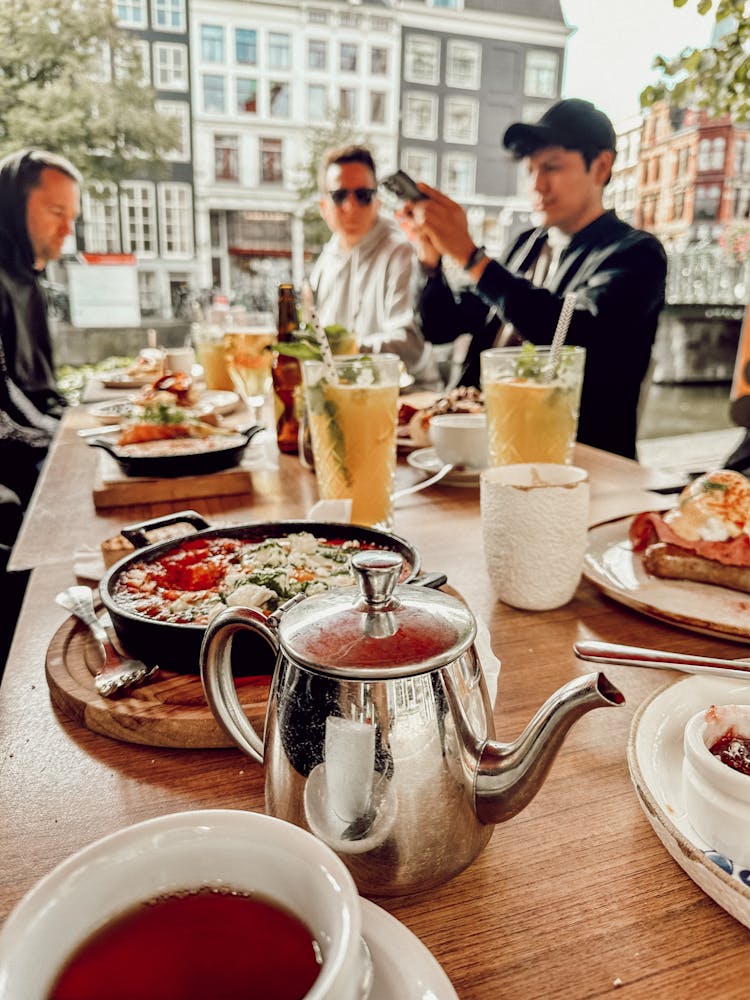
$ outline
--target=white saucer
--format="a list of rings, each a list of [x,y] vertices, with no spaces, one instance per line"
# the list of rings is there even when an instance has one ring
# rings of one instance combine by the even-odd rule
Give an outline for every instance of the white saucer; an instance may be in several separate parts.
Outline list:
[[[421,471],[431,474],[435,474],[442,468],[444,463],[440,460],[434,448],[422,448],[412,452],[406,456],[407,464]],[[481,470],[472,468],[458,466],[441,480],[447,485],[470,487],[475,487],[479,485],[479,479]]]
[[[363,935],[372,955],[374,970],[374,980],[369,1000],[458,1000],[458,995],[438,962],[416,935],[389,913],[369,900],[362,899]]]
[[[234,411],[239,406],[240,400],[239,396],[236,392],[227,390],[210,390],[206,389],[201,395],[200,400],[200,405],[209,407],[215,414],[227,414]]]

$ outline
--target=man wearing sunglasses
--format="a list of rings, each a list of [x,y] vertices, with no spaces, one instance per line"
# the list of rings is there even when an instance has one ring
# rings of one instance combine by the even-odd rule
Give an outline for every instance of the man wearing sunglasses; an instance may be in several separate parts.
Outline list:
[[[352,145],[329,149],[324,155],[319,172],[320,212],[333,234],[314,265],[310,278],[320,321],[324,325],[339,324],[356,333],[362,350],[375,353],[388,351],[397,354],[420,384],[431,384],[437,373],[414,313],[412,283],[417,264],[414,250],[394,222],[380,214],[375,165],[371,152],[364,146]]]

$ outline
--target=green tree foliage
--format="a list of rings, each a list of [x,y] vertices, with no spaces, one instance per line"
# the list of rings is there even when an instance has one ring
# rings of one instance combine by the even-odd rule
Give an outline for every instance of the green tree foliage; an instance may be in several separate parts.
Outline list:
[[[660,55],[655,58],[653,68],[661,73],[661,81],[644,89],[640,96],[641,106],[646,108],[659,100],[666,100],[674,107],[698,106],[707,110],[713,118],[729,114],[734,121],[742,122],[750,119],[750,17],[746,15],[747,0],[695,0],[700,15],[714,14],[716,25],[713,44],[703,49],[687,48],[671,59]],[[672,0],[676,9],[686,6],[689,0]]]
[[[362,144],[367,145],[369,141],[366,134],[354,128],[350,122],[338,113],[332,116],[330,124],[320,127],[309,128],[304,135],[305,157],[296,188],[302,209],[306,249],[313,251],[320,249],[330,236],[330,231],[320,215],[318,204],[319,198],[319,169],[324,153],[328,148],[352,144]]]
[[[144,173],[144,166],[159,174],[165,152],[174,147],[178,137],[178,122],[156,112],[154,90],[143,82],[143,68],[132,35],[117,28],[111,0],[0,0],[0,155],[31,145],[66,155],[89,180],[116,181]]]

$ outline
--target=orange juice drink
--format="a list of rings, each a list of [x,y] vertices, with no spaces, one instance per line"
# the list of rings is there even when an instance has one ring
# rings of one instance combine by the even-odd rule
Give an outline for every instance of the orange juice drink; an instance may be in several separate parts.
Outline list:
[[[303,364],[305,393],[318,489],[322,499],[352,499],[351,522],[365,525],[387,527],[392,524],[392,498],[396,459],[396,437],[399,387],[399,359],[394,355],[356,356],[335,359],[336,381],[328,379],[323,362],[307,361]]]
[[[482,380],[488,426],[489,459],[492,466],[536,462],[571,464],[576,435],[585,356],[584,348],[564,347],[554,371],[550,371],[549,349],[526,345],[521,348],[498,348],[481,354]]]

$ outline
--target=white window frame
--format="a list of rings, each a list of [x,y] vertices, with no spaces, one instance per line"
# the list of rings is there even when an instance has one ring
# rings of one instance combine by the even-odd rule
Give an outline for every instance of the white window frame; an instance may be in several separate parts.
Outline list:
[[[446,56],[445,81],[447,86],[459,89],[478,90],[481,82],[481,70],[482,50],[481,45],[458,39],[449,39],[447,43]],[[464,60],[472,63],[471,74],[456,73],[455,66],[458,55],[465,52]]]
[[[188,103],[184,101],[155,101],[155,107],[160,113],[178,120],[180,127],[180,138],[179,145],[165,154],[165,158],[173,162],[191,162],[191,142],[190,109]]]
[[[257,114],[260,100],[260,92],[259,81],[257,77],[244,76],[244,74],[236,77],[234,95],[235,100],[234,107],[235,113],[241,116]],[[256,105],[255,110],[249,110],[240,107],[240,100],[239,87],[242,82],[253,83],[255,86],[255,101]]]
[[[278,185],[284,183],[285,170],[284,155],[284,148],[283,139],[276,137],[260,137],[258,145],[258,157],[259,179],[261,184],[269,184]],[[273,153],[278,152],[280,157],[280,168],[278,177],[270,179],[265,179],[263,175],[263,155],[264,151],[263,147],[265,143],[274,144]],[[278,151],[276,146],[278,143]]]
[[[349,86],[345,87],[340,87],[338,92],[339,102],[338,100],[339,113],[343,121],[351,123],[357,123],[359,114],[360,94],[358,88]],[[342,95],[345,94],[351,94],[351,114],[348,115],[344,113]]]
[[[402,132],[405,137],[434,141],[437,137],[438,109],[438,100],[436,95],[428,92],[418,91],[406,91],[404,96]],[[414,118],[411,106],[412,102],[423,102],[430,106],[430,120],[428,128],[421,128]]]
[[[371,45],[369,52],[369,61],[368,70],[370,75],[379,78],[388,76],[389,68],[392,56],[390,47],[385,45]],[[376,51],[381,52],[385,54],[385,66],[383,70],[377,70],[373,69],[373,56]]]
[[[307,14],[307,22],[313,24],[329,24],[329,15],[328,11],[317,9],[308,9]]]
[[[315,122],[327,120],[329,116],[330,104],[330,99],[327,85],[322,83],[309,83],[307,87],[306,98],[306,111],[308,119]],[[317,109],[313,108],[311,101],[311,91],[322,91],[323,97],[323,106],[319,114]]]
[[[192,258],[194,251],[192,191],[190,184],[175,182],[161,182],[158,186],[159,228],[159,237],[162,257],[168,259],[177,259],[184,260]],[[169,249],[169,236],[170,228],[174,235],[172,241],[178,245]]]
[[[711,157],[711,141],[707,138],[702,138],[699,143],[698,148],[697,167],[698,171],[707,171],[710,169]]]
[[[120,187],[120,197],[123,252],[136,254],[139,258],[148,259],[156,257],[158,253],[158,223],[154,184],[149,181],[123,181]],[[145,222],[150,223],[152,235],[152,245],[150,249],[144,249]],[[137,210],[138,216],[134,225],[134,231],[131,232],[128,208],[131,203]]]
[[[360,47],[358,43],[349,40],[339,42],[338,61],[338,68],[340,73],[358,73],[360,55]],[[353,68],[344,67],[344,50],[353,50]]]
[[[292,111],[292,95],[291,82],[288,80],[269,80],[268,85],[268,118],[287,120],[291,117]],[[273,87],[285,88],[287,97],[286,111],[282,112],[274,111],[273,106]]]
[[[372,90],[368,88],[367,94],[369,99],[368,104],[368,120],[370,124],[378,126],[385,126],[388,121],[388,92],[381,90]],[[373,102],[376,97],[382,101],[382,119],[376,119],[373,115]]]
[[[443,155],[441,167],[441,184],[444,191],[452,197],[463,198],[472,196],[476,191],[476,157],[470,154],[449,152]],[[451,182],[449,178],[449,170],[453,164],[463,163],[468,168],[471,175],[470,183],[464,188]]]
[[[557,96],[557,83],[559,75],[560,61],[560,53],[547,49],[530,49],[526,52],[524,72],[524,94],[529,97],[533,97],[550,99]]]
[[[243,26],[236,26],[233,35],[233,60],[236,65],[242,67],[251,66],[258,67],[259,38],[259,33],[257,29]],[[255,60],[250,62],[241,61],[238,57],[237,51],[238,45],[238,34],[241,30],[255,35]]]
[[[443,110],[443,139],[447,142],[461,144],[476,144],[478,137],[479,101],[469,97],[449,96],[445,98]],[[468,115],[468,126],[466,131],[456,128],[451,116],[458,115]]]
[[[112,184],[97,183],[89,186],[82,192],[82,209],[84,240],[87,251],[95,253],[121,253],[120,217],[117,188]],[[92,194],[93,190],[99,192],[99,196]]]
[[[149,86],[151,82],[150,51],[150,46],[147,40],[129,38],[128,40],[134,49],[139,52],[142,69],[141,82],[144,86]],[[115,82],[122,82],[121,63],[116,50],[112,60],[112,68]]]
[[[200,85],[201,106],[204,113],[213,115],[226,113],[227,79],[225,75],[220,73],[201,73],[200,78]],[[208,107],[206,100],[206,81],[210,79],[213,80],[220,80],[222,85],[222,104],[220,109],[215,107]]]
[[[240,183],[241,178],[240,145],[239,136],[235,133],[216,132],[213,136],[212,148],[213,178],[215,183],[222,184]],[[236,167],[235,176],[221,176],[216,170],[216,157],[217,149],[224,149],[228,149],[235,154],[236,162]],[[218,141],[220,139],[224,141],[220,145]]]
[[[185,0],[151,0],[151,20],[153,29],[160,31],[167,32],[184,33],[186,30],[186,21]],[[178,24],[160,24],[158,19],[160,9],[164,10],[166,15],[172,19],[177,18]]]
[[[440,79],[440,40],[434,37],[411,33],[406,36],[405,47],[404,70],[404,80],[408,82],[436,85]],[[429,72],[425,72],[415,65],[419,48],[431,50],[432,66]]]
[[[329,46],[327,40],[318,38],[311,38],[307,40],[306,53],[306,63],[307,69],[316,72],[324,72],[328,70],[328,64]],[[323,64],[320,66],[311,64],[311,45],[323,47]]]
[[[218,65],[222,65],[226,63],[226,29],[224,25],[212,23],[201,23],[199,30],[199,44],[200,60],[202,64]],[[209,48],[216,46],[219,50],[217,59],[212,55],[206,55],[204,51],[204,41],[208,43]],[[204,31],[208,30],[217,34],[216,38],[204,39]]]
[[[402,150],[401,159],[401,165],[403,170],[415,179],[435,186],[437,182],[437,156],[435,152],[425,147],[407,147]]]
[[[188,67],[187,46],[183,44],[155,42],[152,46],[152,56],[153,62],[152,75],[153,85],[156,90],[188,92]],[[162,55],[166,57],[164,64],[159,61]]]
[[[291,69],[291,62],[292,44],[291,35],[287,32],[269,31],[267,37],[267,66],[270,71],[287,70]],[[275,62],[272,53],[277,51],[286,53],[286,59],[280,63]],[[286,39],[285,45],[280,46],[278,42],[273,44],[272,39]]]
[[[147,15],[147,5],[146,0],[115,0],[114,7],[115,16],[118,24],[130,28],[145,28],[148,26]],[[118,7],[123,6],[129,8],[131,15],[123,18],[119,17]]]

